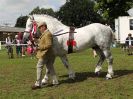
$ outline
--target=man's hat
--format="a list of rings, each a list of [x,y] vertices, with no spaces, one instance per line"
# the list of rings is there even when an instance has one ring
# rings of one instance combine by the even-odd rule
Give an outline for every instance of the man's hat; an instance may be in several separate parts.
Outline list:
[[[47,26],[46,22],[39,22],[38,24],[38,28],[39,28],[43,25]]]

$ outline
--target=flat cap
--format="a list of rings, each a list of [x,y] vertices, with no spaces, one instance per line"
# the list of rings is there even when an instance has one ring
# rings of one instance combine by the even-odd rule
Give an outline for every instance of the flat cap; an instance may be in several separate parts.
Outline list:
[[[42,25],[46,25],[47,26],[46,22],[39,22],[38,24],[38,28],[42,26]]]

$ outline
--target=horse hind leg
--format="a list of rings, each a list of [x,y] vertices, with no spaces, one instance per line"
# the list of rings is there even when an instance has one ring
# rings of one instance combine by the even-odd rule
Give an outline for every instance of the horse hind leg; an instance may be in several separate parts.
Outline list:
[[[60,58],[65,67],[67,68],[69,77],[70,79],[74,79],[75,77],[75,73],[72,69],[68,61],[68,59],[66,55],[62,55],[64,56],[60,56]]]
[[[112,65],[113,63],[113,58],[111,53],[110,50],[107,49],[103,51],[107,61],[108,65],[108,72],[106,76],[106,79],[111,79],[114,74]]]
[[[105,56],[102,50],[98,47],[94,49],[100,58],[99,59],[95,69],[95,75],[96,73],[99,77],[100,74],[100,70],[101,72],[102,67],[101,67],[105,59]]]
[[[49,81],[50,72],[48,68],[46,66],[46,72],[44,78],[42,80],[42,85],[44,85],[48,83]]]

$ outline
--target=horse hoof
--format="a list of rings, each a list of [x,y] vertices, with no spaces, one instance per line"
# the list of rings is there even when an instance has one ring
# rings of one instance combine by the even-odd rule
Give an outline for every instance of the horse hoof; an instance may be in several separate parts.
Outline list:
[[[106,80],[109,80],[111,78],[106,77]]]
[[[52,84],[53,87],[55,87],[59,86],[59,82],[58,84]]]
[[[113,78],[106,77],[106,80],[109,80]]]
[[[75,77],[69,77],[69,79],[74,80],[75,80]]]
[[[106,80],[112,79],[112,76],[109,74],[106,75]]]
[[[100,71],[96,72],[95,71],[96,76],[100,76]]]
[[[69,74],[69,79],[75,80],[75,74]]]

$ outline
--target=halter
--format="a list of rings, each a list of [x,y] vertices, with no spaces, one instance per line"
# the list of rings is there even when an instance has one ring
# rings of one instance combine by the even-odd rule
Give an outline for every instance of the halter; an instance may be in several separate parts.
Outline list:
[[[32,21],[32,29],[31,27],[30,31],[24,31],[31,34],[30,35],[29,37],[31,41],[32,39],[33,41],[33,38],[37,31],[37,25],[36,21]]]

